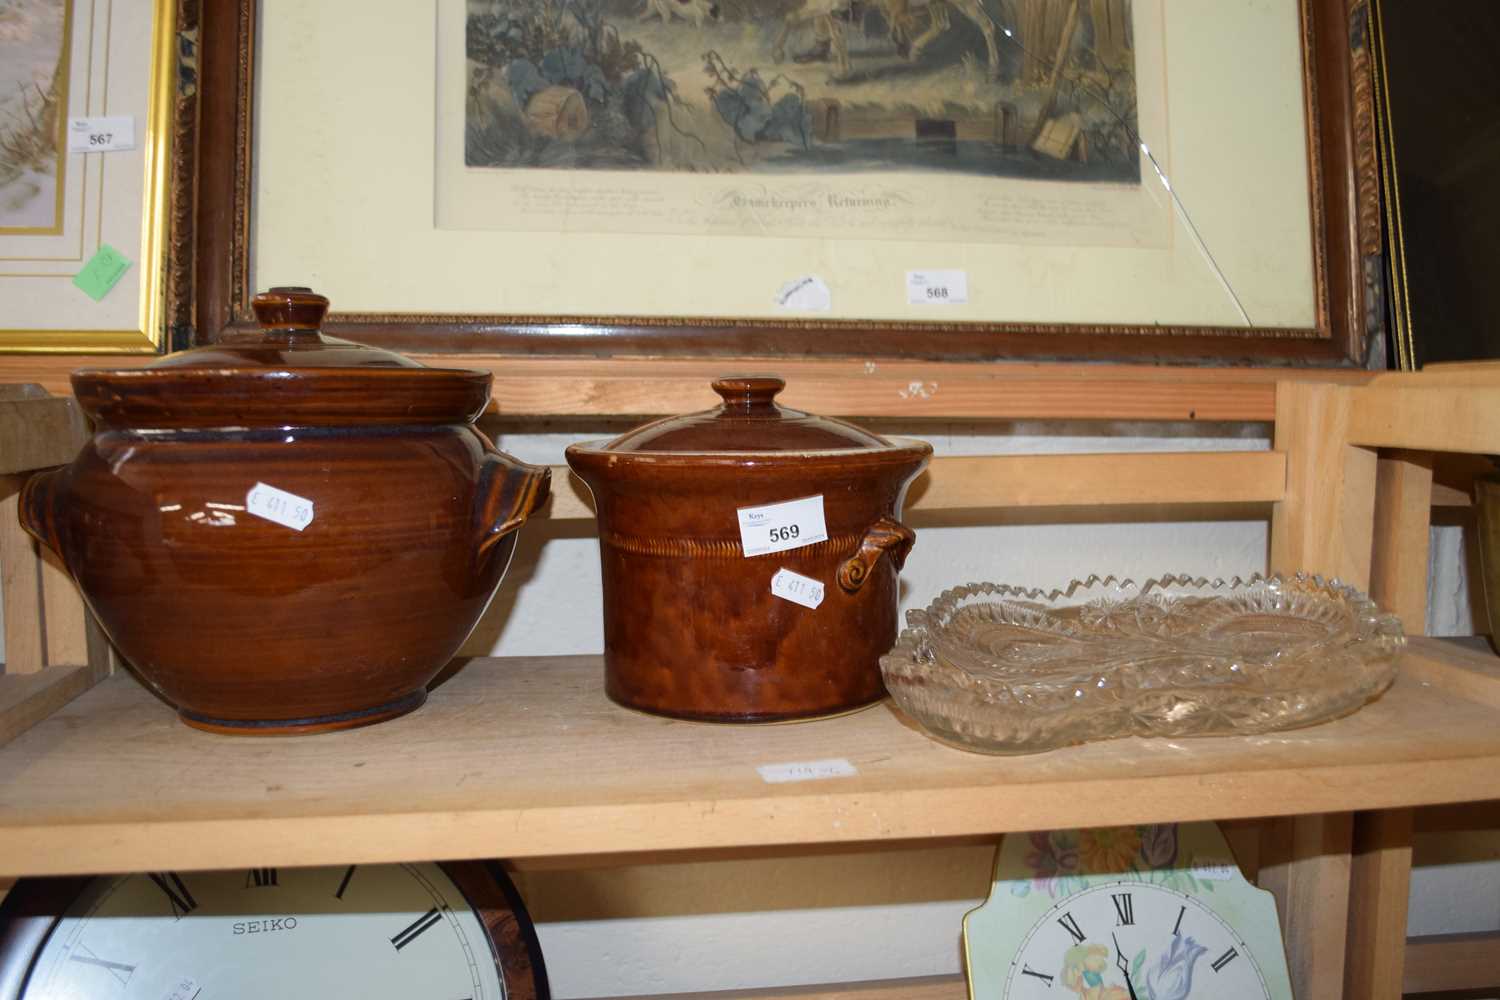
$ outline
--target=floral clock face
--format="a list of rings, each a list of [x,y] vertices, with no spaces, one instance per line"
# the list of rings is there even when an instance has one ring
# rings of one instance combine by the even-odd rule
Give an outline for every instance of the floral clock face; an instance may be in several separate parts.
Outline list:
[[[355,996],[372,1000],[423,997],[433,1000],[546,1000],[546,980],[535,938],[518,897],[500,869],[477,861],[450,865],[422,864],[195,872],[157,872],[89,879],[22,881],[7,900],[0,923],[0,1000],[66,1000],[115,997],[127,1000],[237,1000]]]
[[[1060,900],[1031,925],[1012,964],[1003,996],[1019,998],[1079,995],[1084,1000],[1188,1000],[1194,996],[1230,1000],[1266,1000],[1270,994],[1250,946],[1225,921],[1191,894],[1132,880],[1105,881]]]
[[[1210,823],[1166,824],[1008,835],[997,855],[996,872],[988,900],[964,918],[964,948],[971,998],[1128,1000],[1291,1000],[1291,989],[1273,897],[1245,881],[1216,825]]]

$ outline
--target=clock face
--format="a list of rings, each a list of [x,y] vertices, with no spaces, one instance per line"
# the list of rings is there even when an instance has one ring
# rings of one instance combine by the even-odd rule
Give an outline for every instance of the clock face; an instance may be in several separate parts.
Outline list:
[[[1058,901],[1031,925],[1015,955],[1006,978],[1004,996],[1016,1000],[1049,997],[1068,998],[1075,994],[1085,1000],[1182,1000],[1211,997],[1215,1000],[1266,1000],[1271,996],[1260,967],[1244,940],[1212,910],[1195,897],[1166,887],[1130,880],[1102,881]]]
[[[437,864],[416,864],[176,873],[162,872],[93,879],[55,925],[37,953],[20,996],[26,1000],[240,1000],[353,997],[363,1000],[504,1000],[506,993],[487,931],[457,886]]]

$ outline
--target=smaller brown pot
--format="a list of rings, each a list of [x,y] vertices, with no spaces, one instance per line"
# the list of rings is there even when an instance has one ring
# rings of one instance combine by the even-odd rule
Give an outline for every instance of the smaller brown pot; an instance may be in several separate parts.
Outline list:
[[[472,425],[489,398],[489,374],[425,368],[398,356],[319,335],[327,300],[304,289],[272,289],[253,303],[264,329],[259,338],[174,354],[144,369],[75,372],[74,393],[98,431],[70,466],[30,478],[19,500],[23,527],[59,555],[107,634],[143,680],[174,705],[188,725],[224,733],[281,734],[348,728],[395,717],[423,704],[426,685],[456,652],[488,604],[514,551],[517,530],[548,496],[549,470],[525,465],[497,451]]]
[[[779,407],[772,399],[785,385],[778,377],[735,377],[712,383],[725,402],[716,409],[647,424],[612,441],[569,446],[566,460],[593,492],[598,516],[604,592],[606,693],[622,705],[666,716],[724,722],[769,722],[836,714],[879,700],[884,694],[878,660],[891,647],[897,632],[897,576],[915,536],[899,519],[906,488],[930,459],[931,445],[916,440],[888,440],[844,422]],[[815,497],[826,527],[826,540],[747,557],[740,510]],[[772,580],[783,569],[822,585],[822,602],[814,609],[772,593]]]

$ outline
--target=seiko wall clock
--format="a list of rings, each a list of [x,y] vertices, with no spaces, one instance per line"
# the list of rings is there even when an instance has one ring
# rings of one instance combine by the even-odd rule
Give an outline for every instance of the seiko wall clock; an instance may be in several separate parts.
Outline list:
[[[1291,1000],[1292,995],[1274,899],[1244,880],[1216,824],[1196,823],[1008,835],[1002,843],[989,899],[964,920],[964,948],[972,998],[1082,998],[1086,1000]]]
[[[204,872],[155,872],[97,878],[21,880],[0,907],[0,1000],[66,1000],[101,998],[128,1000],[241,1000],[354,997],[364,1000],[549,1000],[542,957],[529,919],[507,876],[492,861]]]

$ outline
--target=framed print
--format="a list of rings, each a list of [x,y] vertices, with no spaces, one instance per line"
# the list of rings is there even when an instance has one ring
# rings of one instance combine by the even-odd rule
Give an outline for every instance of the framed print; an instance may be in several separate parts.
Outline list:
[[[322,2],[204,0],[196,333],[206,341],[247,326],[254,288],[311,284],[334,300],[333,331],[356,339],[420,353],[1030,359],[1361,365],[1379,332],[1380,229],[1365,0],[1187,3],[1182,0],[435,0],[425,5]]]
[[[1500,111],[1492,97],[1500,87],[1500,69],[1489,55],[1500,40],[1500,8],[1493,4],[1419,3],[1412,0],[1375,0],[1374,16],[1389,275],[1393,366],[1412,371],[1432,362],[1500,359],[1500,331],[1494,328],[1490,275],[1500,242],[1500,191],[1493,182],[1500,165]]]
[[[172,0],[13,0],[0,6],[0,303],[0,351],[34,353],[152,353],[166,345],[168,323],[166,267],[173,123],[179,94],[176,13]]]

